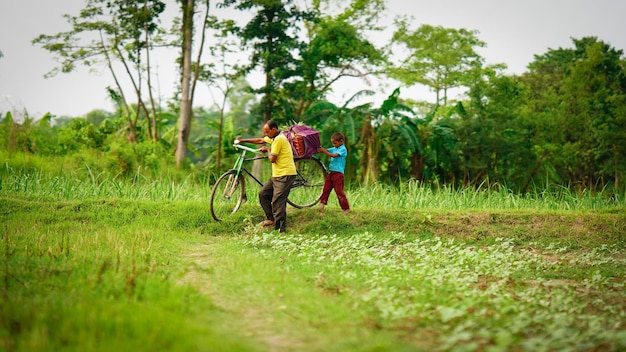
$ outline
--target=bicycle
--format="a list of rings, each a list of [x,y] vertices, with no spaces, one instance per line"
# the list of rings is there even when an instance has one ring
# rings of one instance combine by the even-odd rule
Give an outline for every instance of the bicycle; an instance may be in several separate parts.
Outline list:
[[[260,187],[264,183],[256,177],[243,165],[247,162],[267,158],[267,156],[245,157],[248,152],[263,154],[260,150],[251,148],[240,144],[236,140],[232,147],[242,152],[237,157],[232,169],[228,170],[219,177],[213,187],[210,197],[210,206],[212,217],[218,222],[238,211],[247,200],[245,174],[251,177]],[[287,203],[298,209],[315,206],[320,200],[327,172],[326,166],[317,158],[312,156],[308,158],[295,159],[297,175],[291,188]]]

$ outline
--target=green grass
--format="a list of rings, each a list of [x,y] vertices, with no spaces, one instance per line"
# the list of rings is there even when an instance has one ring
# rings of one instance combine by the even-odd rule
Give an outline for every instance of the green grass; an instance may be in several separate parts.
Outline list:
[[[62,177],[38,171],[20,172],[5,166],[0,191],[0,351],[66,351],[155,350],[188,351],[547,351],[561,350],[610,351],[626,350],[626,211],[622,197],[561,191],[516,195],[500,190],[434,190],[410,183],[399,189],[377,186],[347,191],[354,212],[343,215],[333,197],[324,215],[313,209],[288,209],[288,234],[273,234],[256,224],[263,218],[259,205],[252,200],[228,220],[217,223],[209,215],[208,187],[194,180],[152,180],[140,177],[128,182],[103,177]]]
[[[155,210],[156,204],[129,202],[35,202],[2,198],[0,204],[3,225],[2,232],[0,281],[2,296],[0,327],[0,346],[9,351],[56,350],[108,350],[121,349],[158,350],[229,349],[242,345],[240,337],[226,335],[220,330],[221,310],[189,286],[178,285],[177,281],[186,267],[184,256],[189,245],[202,242],[202,235],[186,232],[191,225],[184,219],[185,204],[159,205],[161,210]],[[160,211],[169,212],[166,221]]]
[[[207,201],[215,175],[198,170],[185,174],[178,170],[163,172],[156,177],[145,170],[139,169],[130,177],[123,177],[100,170],[101,166],[91,165],[82,158],[76,160],[59,158],[51,160],[21,154],[11,157],[0,152],[5,161],[0,165],[0,194],[44,200],[121,199],[161,201]],[[519,210],[618,211],[626,207],[626,195],[622,193],[600,192],[577,192],[561,187],[550,189],[536,189],[524,194],[515,194],[503,187],[495,186],[477,189],[444,187],[436,188],[422,185],[418,182],[410,181],[394,187],[378,184],[348,190],[351,207],[408,210],[416,209],[449,211],[474,209],[479,210]],[[247,177],[248,199],[255,200],[260,186]],[[265,178],[269,173],[269,166],[263,162],[261,169]]]

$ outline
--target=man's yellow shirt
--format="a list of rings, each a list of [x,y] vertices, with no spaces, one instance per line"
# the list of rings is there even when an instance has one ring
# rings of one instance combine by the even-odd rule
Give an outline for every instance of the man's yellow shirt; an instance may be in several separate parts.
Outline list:
[[[271,144],[270,153],[273,155],[277,156],[276,162],[272,163],[272,177],[278,177],[283,176],[296,175],[296,169],[291,146],[287,138],[282,134],[280,133],[272,139],[266,136],[264,139],[267,143]]]

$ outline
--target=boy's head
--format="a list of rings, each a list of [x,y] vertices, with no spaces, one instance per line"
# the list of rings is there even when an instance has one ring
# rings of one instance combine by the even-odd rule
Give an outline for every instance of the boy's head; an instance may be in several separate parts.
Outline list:
[[[342,133],[336,132],[331,136],[331,143],[336,147],[342,145],[344,142],[344,136]]]

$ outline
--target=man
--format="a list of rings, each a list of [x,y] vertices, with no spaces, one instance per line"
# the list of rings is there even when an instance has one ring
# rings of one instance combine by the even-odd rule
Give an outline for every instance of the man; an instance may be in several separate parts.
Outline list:
[[[286,206],[291,187],[296,177],[296,169],[290,143],[287,139],[280,131],[276,122],[272,120],[268,120],[263,127],[265,137],[261,138],[239,139],[239,142],[258,144],[269,143],[271,148],[264,146],[259,149],[263,152],[268,152],[268,158],[272,164],[272,177],[264,184],[259,193],[259,201],[265,213],[266,220],[261,223],[265,226],[274,226],[275,230],[282,232],[286,231]]]

